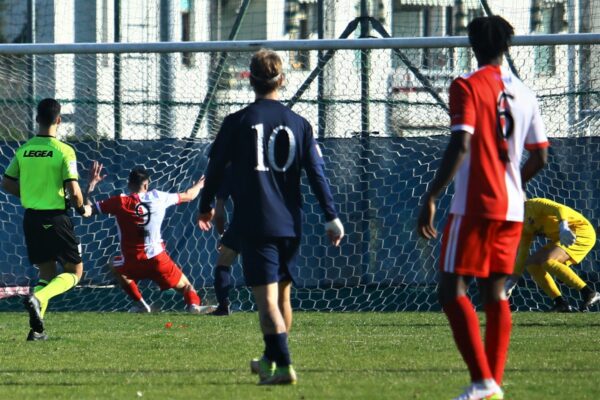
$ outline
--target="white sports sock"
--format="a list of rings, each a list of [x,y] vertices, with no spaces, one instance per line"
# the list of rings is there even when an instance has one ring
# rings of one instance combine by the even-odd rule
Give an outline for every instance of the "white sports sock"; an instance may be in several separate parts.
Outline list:
[[[143,298],[141,298],[138,303],[148,312],[151,312],[151,308],[146,302]]]

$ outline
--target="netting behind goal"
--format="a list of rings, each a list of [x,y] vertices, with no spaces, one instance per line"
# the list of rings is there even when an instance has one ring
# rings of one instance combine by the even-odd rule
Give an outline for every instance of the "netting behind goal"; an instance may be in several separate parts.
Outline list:
[[[323,232],[323,219],[317,203],[304,181],[305,223],[293,301],[296,308],[306,310],[439,310],[435,295],[440,241],[426,242],[417,238],[415,227],[420,198],[433,176],[448,139],[447,90],[452,78],[476,67],[468,49],[435,47],[415,49],[338,50],[328,53],[309,50],[280,51],[286,66],[286,83],[281,98],[315,126],[326,162],[326,170],[347,234],[340,249],[329,246]],[[126,191],[127,172],[135,165],[144,165],[152,172],[152,187],[167,191],[183,191],[202,174],[207,162],[207,149],[224,116],[250,103],[254,97],[247,80],[250,53],[192,53],[9,55],[0,56],[0,166],[5,169],[18,146],[34,133],[34,106],[42,97],[56,97],[64,105],[59,137],[76,147],[83,186],[91,159],[104,163],[108,177],[100,186],[96,199]],[[600,94],[600,45],[514,47],[511,54],[514,67],[523,80],[537,92],[553,146],[548,168],[527,187],[530,195],[552,198],[580,210],[597,227],[600,222],[599,162]],[[131,302],[118,288],[105,265],[120,250],[114,219],[98,216],[89,221],[73,217],[83,246],[84,277],[76,289],[52,301],[51,310],[126,310]],[[214,303],[213,274],[218,239],[215,231],[204,235],[194,224],[197,202],[172,208],[167,215],[163,231],[166,247],[207,303]],[[28,261],[22,231],[22,209],[16,199],[0,193],[0,298],[0,311],[19,307],[15,294],[27,293],[37,274]],[[518,288],[512,300],[518,309],[544,309],[549,302],[528,278]],[[183,310],[183,301],[174,291],[161,292],[149,282],[140,283],[145,298],[164,310]],[[234,264],[233,309],[248,310],[254,307],[244,283],[240,264]],[[596,266],[600,254],[595,250],[575,269],[593,285],[600,279]],[[439,201],[438,229],[442,229],[452,191],[452,187]]]

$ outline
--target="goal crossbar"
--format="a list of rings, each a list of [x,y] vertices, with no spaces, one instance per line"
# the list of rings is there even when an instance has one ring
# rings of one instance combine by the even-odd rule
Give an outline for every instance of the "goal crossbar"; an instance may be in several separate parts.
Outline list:
[[[63,44],[47,43],[23,44],[0,44],[0,54],[87,54],[110,53],[161,53],[184,52],[251,52],[263,48],[269,48],[275,50],[325,50],[415,48],[446,48],[469,47],[468,36],[447,36],[445,37],[408,37],[353,39],[268,40],[219,41],[197,42],[164,42],[142,43],[67,43]],[[550,45],[581,45],[600,44],[600,33],[578,33],[576,34],[548,34],[515,36],[512,41],[512,46]]]

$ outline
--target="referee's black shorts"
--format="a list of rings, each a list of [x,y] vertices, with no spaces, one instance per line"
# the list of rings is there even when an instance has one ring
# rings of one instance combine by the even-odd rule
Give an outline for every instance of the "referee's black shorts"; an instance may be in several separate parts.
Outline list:
[[[38,264],[55,261],[59,262],[64,265],[66,263],[78,264],[82,261],[80,252],[79,241],[75,235],[72,222],[65,210],[40,210],[26,209],[24,216],[23,225],[29,260],[33,264]]]

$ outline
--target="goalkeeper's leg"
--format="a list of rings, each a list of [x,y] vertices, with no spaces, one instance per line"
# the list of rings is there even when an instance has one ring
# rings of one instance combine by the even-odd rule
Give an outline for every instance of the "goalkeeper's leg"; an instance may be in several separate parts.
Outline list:
[[[551,311],[566,312],[571,311],[571,307],[563,297],[555,281],[552,277],[546,270],[543,265],[537,264],[530,264],[526,267],[531,275],[537,286],[541,288],[543,292],[553,300],[554,304]]]
[[[543,265],[544,269],[559,279],[570,287],[579,291],[584,299],[581,309],[582,311],[586,311],[590,306],[600,301],[600,294],[591,288],[590,288],[588,284],[579,277],[571,267],[564,263],[562,263],[556,260],[550,259]]]
[[[600,301],[600,295],[592,289],[570,268],[569,263],[581,261],[591,248],[588,244],[576,242],[576,244],[568,248],[563,248],[559,245],[555,244],[550,244],[541,249],[531,258],[541,266],[544,270],[570,287],[579,291],[584,298],[584,302],[581,308],[586,309],[593,304]],[[566,250],[575,252],[573,257]],[[576,255],[577,260],[573,259]]]
[[[568,265],[572,262],[570,255],[562,248],[557,245],[551,244],[541,249],[533,256],[543,268],[547,272],[556,277],[561,281],[570,287],[579,291],[582,291],[587,285]]]
[[[550,274],[546,272],[546,270],[543,265],[535,264],[529,264],[526,268],[531,275],[536,284],[541,288],[544,293],[552,299],[554,299],[562,295],[556,283]]]
[[[563,263],[559,261],[553,259],[549,259],[544,263],[542,265],[545,270],[557,278],[568,286],[579,291],[581,291],[588,286],[570,267]]]

